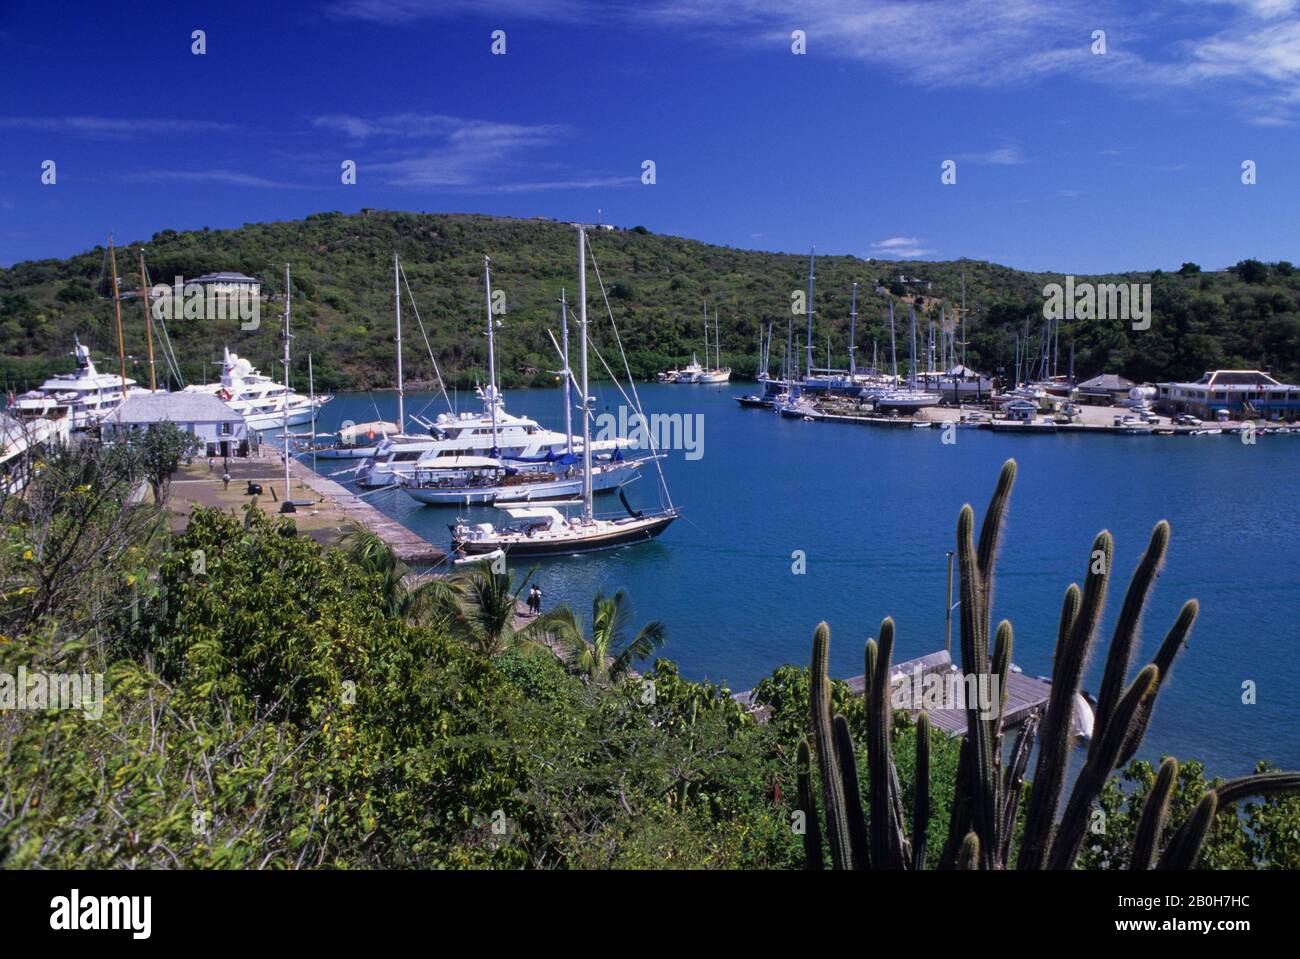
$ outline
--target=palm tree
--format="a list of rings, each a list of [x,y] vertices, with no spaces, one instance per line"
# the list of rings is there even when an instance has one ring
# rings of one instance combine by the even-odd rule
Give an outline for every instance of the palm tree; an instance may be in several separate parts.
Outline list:
[[[358,523],[352,523],[341,540],[344,551],[352,562],[378,577],[380,581],[378,600],[388,615],[412,624],[426,624],[437,618],[445,618],[458,602],[459,596],[454,583],[443,577],[428,576],[413,586],[414,570],[396,556],[389,544],[373,531]]]
[[[545,624],[540,620],[534,620],[520,630],[515,627],[519,601],[534,570],[524,575],[516,588],[509,573],[496,573],[485,562],[471,566],[452,577],[449,585],[456,591],[456,600],[451,607],[448,625],[455,635],[486,657],[492,657],[510,648],[529,648],[546,633]]]
[[[599,592],[593,601],[591,635],[587,638],[572,609],[560,607],[543,616],[534,623],[539,631],[553,635],[561,646],[571,667],[594,680],[616,681],[629,673],[633,664],[647,658],[666,642],[666,627],[659,619],[648,622],[630,641],[627,636],[629,609],[625,604],[626,594],[621,588],[610,598]]]

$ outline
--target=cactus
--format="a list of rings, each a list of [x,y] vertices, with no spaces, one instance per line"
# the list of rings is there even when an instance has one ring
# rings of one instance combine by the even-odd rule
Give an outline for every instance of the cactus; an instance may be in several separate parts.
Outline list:
[[[1151,869],[1155,859],[1156,850],[1165,822],[1172,793],[1178,774],[1178,765],[1175,759],[1165,758],[1162,763],[1155,782],[1144,804],[1135,837],[1130,866],[1132,870],[1144,871]]]
[[[919,871],[925,868],[927,852],[927,833],[931,812],[929,783],[930,775],[930,723],[928,713],[922,711],[918,717],[916,729],[915,761],[916,779],[915,785],[912,836],[912,868]]]
[[[811,708],[819,770],[826,818],[826,830],[834,868],[842,869],[851,868],[851,852],[842,780],[834,744],[830,703],[831,691],[827,668],[830,638],[829,626],[823,622],[815,629],[812,671],[810,679]]]
[[[1011,846],[1030,756],[1037,741],[1039,749],[1017,861],[1020,869],[1072,869],[1084,841],[1088,817],[1110,773],[1133,757],[1148,726],[1157,695],[1193,627],[1200,607],[1188,599],[1153,658],[1125,688],[1126,676],[1137,649],[1142,615],[1167,551],[1171,530],[1164,520],[1155,525],[1146,550],[1130,580],[1110,645],[1098,698],[1093,738],[1058,825],[1055,821],[1070,757],[1074,704],[1103,613],[1114,556],[1114,543],[1106,530],[1095,537],[1082,590],[1072,583],[1065,592],[1059,622],[1049,699],[1043,716],[1032,715],[1019,731],[1004,769],[1002,762],[1005,708],[1014,637],[1010,622],[999,622],[990,651],[991,604],[997,551],[1017,468],[1011,459],[1003,467],[975,544],[974,512],[968,504],[959,513],[956,552],[960,573],[960,628],[962,667],[982,691],[997,682],[998,703],[966,702],[967,735],[961,744],[947,838],[935,864],[941,869],[1005,868],[1011,860]],[[877,641],[867,641],[864,654],[869,816],[864,816],[853,744],[846,719],[830,714],[829,629],[823,622],[814,633],[811,690],[812,721],[832,863],[835,868],[924,868],[927,861],[926,831],[930,820],[929,716],[922,712],[917,723],[915,796],[909,841],[891,741],[890,672],[896,624],[886,617]],[[1160,854],[1158,849],[1178,766],[1166,759],[1142,810],[1131,860],[1133,869],[1193,867],[1218,811],[1248,795],[1300,791],[1300,773],[1268,773],[1225,782],[1207,793]],[[800,804],[810,813],[805,842],[810,868],[821,868],[822,849],[812,797],[810,752],[806,742],[800,748]]]
[[[807,869],[812,870],[822,870],[824,865],[823,860],[820,828],[816,802],[813,795],[811,776],[811,752],[807,739],[800,739],[797,764],[798,800],[800,809],[804,815],[804,844]]]

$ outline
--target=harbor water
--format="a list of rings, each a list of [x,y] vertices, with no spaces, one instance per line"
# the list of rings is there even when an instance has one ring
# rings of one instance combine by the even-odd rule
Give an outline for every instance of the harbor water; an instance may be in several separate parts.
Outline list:
[[[782,663],[808,664],[813,627],[823,619],[832,627],[831,675],[841,678],[862,673],[863,645],[887,614],[897,621],[897,661],[944,648],[947,551],[953,548],[958,510],[969,501],[981,518],[1002,461],[1014,456],[1020,467],[997,568],[993,619],[1009,618],[1015,629],[1014,661],[1027,675],[1049,675],[1062,593],[1085,575],[1093,535],[1108,528],[1116,541],[1116,566],[1101,635],[1084,686],[1095,691],[1124,590],[1155,522],[1166,518],[1173,528],[1168,558],[1143,622],[1140,662],[1151,656],[1186,598],[1200,600],[1201,617],[1160,698],[1142,756],[1203,760],[1213,775],[1244,774],[1261,758],[1287,768],[1300,767],[1300,605],[1297,599],[1300,535],[1295,483],[1300,467],[1300,436],[1258,436],[1253,446],[1234,436],[1015,435],[958,429],[956,443],[943,443],[944,431],[806,422],[739,407],[734,398],[753,384],[723,386],[640,385],[645,411],[699,417],[702,442],[696,453],[673,449],[662,464],[680,518],[659,540],[602,553],[537,561],[545,607],[567,602],[588,617],[594,593],[626,589],[634,609],[633,630],[650,617],[665,621],[669,641],[662,654],[678,663],[686,677],[747,689]],[[456,518],[501,522],[502,514],[488,507],[423,507],[398,490],[366,496],[377,507],[444,549]],[[342,394],[324,408],[316,428],[325,433],[345,422],[395,418],[394,394]],[[507,391],[506,409],[563,429],[560,390]],[[626,491],[634,507],[659,503],[652,467]],[[407,394],[406,409],[431,417],[447,408],[441,395]],[[596,388],[595,411],[617,416],[622,399],[615,388]],[[350,460],[320,460],[317,471],[329,475],[350,468]],[[622,511],[613,495],[597,499],[598,514]],[[462,393],[461,408],[477,405]]]

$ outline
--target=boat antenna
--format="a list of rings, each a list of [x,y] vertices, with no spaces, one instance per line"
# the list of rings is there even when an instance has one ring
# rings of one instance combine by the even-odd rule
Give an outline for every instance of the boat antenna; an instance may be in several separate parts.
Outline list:
[[[411,302],[411,307],[414,313],[435,373],[438,381],[439,389],[450,411],[454,414],[456,410],[451,398],[447,392],[445,382],[435,355],[423,324],[414,295],[403,267],[401,269],[402,279]]]

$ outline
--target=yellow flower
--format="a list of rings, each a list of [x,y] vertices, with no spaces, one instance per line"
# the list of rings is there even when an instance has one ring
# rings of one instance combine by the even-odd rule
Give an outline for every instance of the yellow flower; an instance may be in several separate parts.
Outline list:
[[[22,558],[25,560],[32,560],[34,556],[32,549],[29,548],[23,551]]]
[[[136,582],[136,577],[134,574],[126,575],[126,582],[128,586],[133,586]]]

